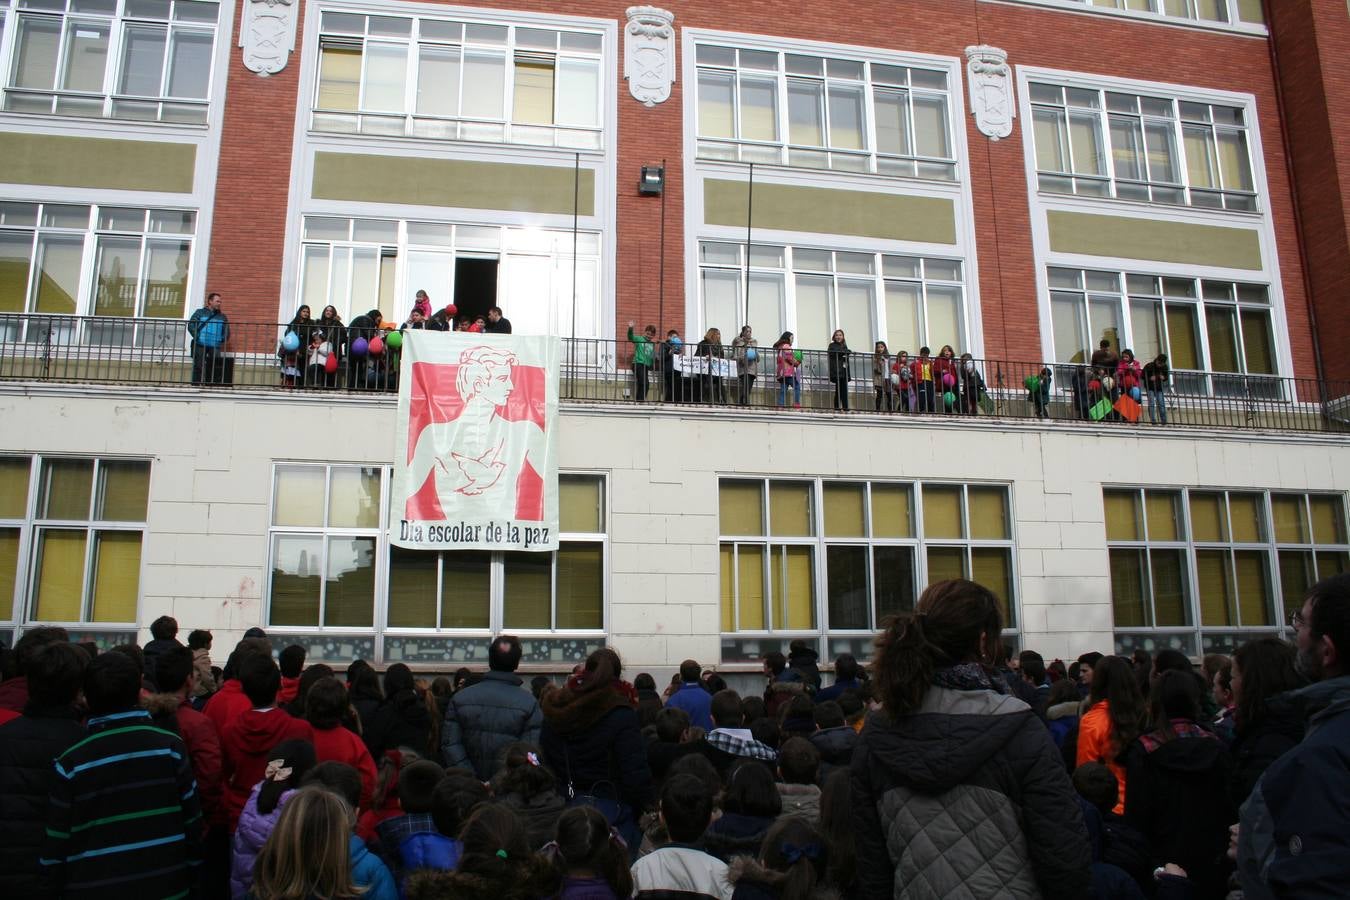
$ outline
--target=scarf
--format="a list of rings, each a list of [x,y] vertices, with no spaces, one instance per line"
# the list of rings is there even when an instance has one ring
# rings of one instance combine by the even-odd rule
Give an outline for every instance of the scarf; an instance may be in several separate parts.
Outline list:
[[[1002,694],[1009,693],[1006,684],[1001,678],[995,678],[985,667],[978,663],[971,662],[958,664],[953,666],[939,669],[934,672],[932,683],[936,686],[955,690],[966,691],[986,690]]]

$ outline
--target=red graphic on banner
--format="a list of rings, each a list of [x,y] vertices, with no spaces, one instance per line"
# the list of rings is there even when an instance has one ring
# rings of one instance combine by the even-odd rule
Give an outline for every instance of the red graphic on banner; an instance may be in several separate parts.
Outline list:
[[[408,433],[408,459],[412,459],[418,437],[427,425],[446,423],[457,419],[464,410],[465,402],[457,387],[457,376],[460,364],[413,363]],[[514,386],[504,405],[497,406],[497,416],[508,421],[532,421],[543,431],[546,427],[545,419],[546,399],[546,370],[541,367],[514,365],[509,368]]]

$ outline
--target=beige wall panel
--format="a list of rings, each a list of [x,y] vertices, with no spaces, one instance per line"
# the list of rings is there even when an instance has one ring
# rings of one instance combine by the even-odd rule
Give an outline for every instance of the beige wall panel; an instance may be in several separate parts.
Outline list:
[[[1131,218],[1052,210],[1047,213],[1051,249],[1057,252],[1259,271],[1262,267],[1259,232],[1255,229],[1239,228]]]
[[[191,194],[193,186],[196,147],[191,144],[0,132],[0,182],[22,184],[99,189],[165,192]]]
[[[948,199],[897,194],[756,183],[753,188],[753,228],[843,235],[952,245],[956,243],[955,205]],[[744,227],[747,219],[747,182],[708,178],[704,180],[705,224]]]

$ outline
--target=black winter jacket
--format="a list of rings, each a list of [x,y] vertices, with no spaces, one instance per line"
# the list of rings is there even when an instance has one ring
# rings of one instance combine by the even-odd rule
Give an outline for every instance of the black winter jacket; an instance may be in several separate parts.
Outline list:
[[[1261,776],[1273,762],[1298,745],[1304,735],[1304,721],[1298,710],[1280,694],[1268,701],[1265,717],[1252,727],[1239,729],[1230,747],[1234,765],[1230,788],[1231,801],[1237,806],[1245,802]]]
[[[987,690],[962,691],[931,686],[918,711],[894,720],[882,711],[870,714],[854,754],[851,779],[854,835],[858,861],[857,896],[872,899],[938,900],[957,896],[1079,899],[1089,895],[1091,852],[1079,804],[1046,728],[1023,701]]]
[[[811,735],[809,740],[821,754],[819,780],[822,784],[830,773],[840,767],[846,768],[850,765],[855,748],[858,742],[858,734],[851,726],[844,726],[820,730]]]
[[[30,703],[23,716],[0,726],[0,896],[11,898],[38,898],[54,896],[45,889],[38,860],[43,843],[54,759],[86,735],[77,711],[71,707],[43,708]]]
[[[406,746],[414,750],[425,759],[436,759],[430,741],[432,724],[430,714],[422,698],[413,690],[399,692],[388,698],[376,709],[369,722],[364,727],[364,740],[373,758],[379,760],[385,751]]]
[[[637,714],[627,698],[617,690],[603,688],[582,692],[566,688],[547,693],[542,704],[543,718],[541,745],[546,762],[558,777],[561,792],[566,800],[569,781],[579,794],[591,791],[623,801],[638,813],[653,804],[654,794],[652,779]]]

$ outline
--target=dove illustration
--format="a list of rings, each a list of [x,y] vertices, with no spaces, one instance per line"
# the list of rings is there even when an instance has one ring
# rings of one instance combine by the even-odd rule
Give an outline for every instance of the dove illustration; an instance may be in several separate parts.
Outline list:
[[[502,448],[500,443],[495,447],[490,449],[477,458],[452,452],[451,455],[467,482],[456,489],[457,492],[470,496],[477,496],[494,486],[505,471],[506,465],[496,460]]]

